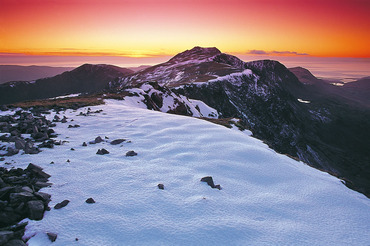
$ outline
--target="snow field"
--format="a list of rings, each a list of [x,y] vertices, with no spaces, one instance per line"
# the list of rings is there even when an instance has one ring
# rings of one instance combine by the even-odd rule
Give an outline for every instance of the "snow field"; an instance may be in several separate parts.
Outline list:
[[[64,114],[74,122],[58,123],[54,130],[59,134],[58,139],[68,141],[64,145],[44,150],[36,155],[18,155],[6,158],[15,162],[14,166],[25,168],[30,162],[42,166],[51,176],[50,180],[54,186],[40,190],[52,195],[51,207],[65,199],[71,200],[64,209],[47,211],[42,221],[29,221],[25,237],[32,237],[28,245],[320,245],[367,245],[370,240],[370,202],[363,195],[348,189],[337,179],[273,151],[260,141],[241,132],[194,118],[162,113],[126,106],[124,101],[106,100],[106,105],[91,107],[92,111],[103,109],[102,113],[87,117],[77,116],[81,111],[86,112],[86,108],[75,111],[67,110]],[[132,141],[113,146],[107,142],[81,147],[82,143],[92,141],[96,136],[109,137],[107,141],[122,138]],[[205,176],[212,176],[215,184],[221,184],[222,190],[213,189],[199,180]],[[53,244],[47,239],[46,232],[58,233],[57,239]],[[95,154],[100,148],[106,148],[111,154],[101,156]],[[137,152],[138,156],[126,157],[125,153],[130,150]],[[91,196],[96,204],[88,204],[84,201]],[[81,125],[81,128],[67,128],[71,123]],[[164,191],[157,188],[159,182],[164,184]]]

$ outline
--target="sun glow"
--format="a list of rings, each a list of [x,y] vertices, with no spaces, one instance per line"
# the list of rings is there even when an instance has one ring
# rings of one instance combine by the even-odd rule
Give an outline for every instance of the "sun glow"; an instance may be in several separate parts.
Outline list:
[[[0,53],[10,53],[34,55],[77,56],[102,56],[153,57],[172,55],[195,46],[214,46],[225,52],[241,54],[247,54],[255,50],[282,55],[300,55],[346,57],[370,57],[370,33],[367,29],[370,25],[370,2],[363,0],[344,0],[340,1],[328,0],[321,1],[317,0],[302,1],[284,0],[264,0],[260,1],[244,0],[197,0],[105,0],[55,0],[51,1],[31,0],[0,0]]]

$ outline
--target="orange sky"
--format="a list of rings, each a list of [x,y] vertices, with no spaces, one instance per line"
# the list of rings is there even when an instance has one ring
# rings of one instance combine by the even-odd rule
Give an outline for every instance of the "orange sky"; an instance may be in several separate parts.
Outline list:
[[[18,53],[34,55],[72,55],[150,57],[172,55],[195,46],[216,46],[223,52],[237,54],[264,54],[301,56],[307,54],[314,56],[347,57],[370,57],[370,0],[364,0],[204,0],[0,0],[0,53]]]

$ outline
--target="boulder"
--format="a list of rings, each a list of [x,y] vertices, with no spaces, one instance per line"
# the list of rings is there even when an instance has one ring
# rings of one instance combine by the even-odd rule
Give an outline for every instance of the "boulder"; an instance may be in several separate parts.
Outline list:
[[[126,154],[127,157],[135,156],[138,154],[134,151],[128,151]]]
[[[14,233],[13,231],[0,231],[0,245],[4,245],[6,243],[13,237]]]
[[[54,206],[54,209],[60,209],[66,206],[67,206],[70,201],[69,200],[65,200],[59,203]]]
[[[99,143],[105,141],[99,136],[97,137],[96,137],[94,141],[95,143]]]
[[[101,155],[109,154],[110,152],[103,148],[104,149],[99,149],[96,154]]]
[[[44,209],[44,205],[43,201],[37,200],[33,201],[29,201],[27,204],[28,208],[28,217],[33,220],[41,220],[43,217]]]
[[[89,204],[95,203],[95,200],[92,198],[88,198],[85,202]]]
[[[15,148],[18,149],[25,149],[26,143],[26,141],[25,140],[21,138],[17,138],[15,141]]]
[[[36,198],[34,196],[32,193],[28,192],[20,192],[18,193],[11,193],[9,196],[9,200],[10,204],[20,204],[22,202],[27,202]]]
[[[36,192],[34,193],[35,197],[36,197],[40,199],[45,203],[43,204],[47,203],[46,204],[50,202],[51,198],[51,195],[43,192]]]
[[[27,170],[31,172],[37,176],[38,177],[44,178],[47,179],[52,176],[48,174],[41,170],[44,170],[41,167],[34,164],[30,163],[26,169]]]

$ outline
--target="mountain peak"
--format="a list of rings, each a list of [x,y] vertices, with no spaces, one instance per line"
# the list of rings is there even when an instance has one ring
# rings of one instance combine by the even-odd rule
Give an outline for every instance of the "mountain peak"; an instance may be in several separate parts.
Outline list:
[[[178,54],[171,59],[169,60],[175,62],[193,59],[200,60],[208,58],[221,54],[221,51],[215,47],[209,47],[205,48],[203,47],[195,46],[195,47],[189,50],[187,50]]]

